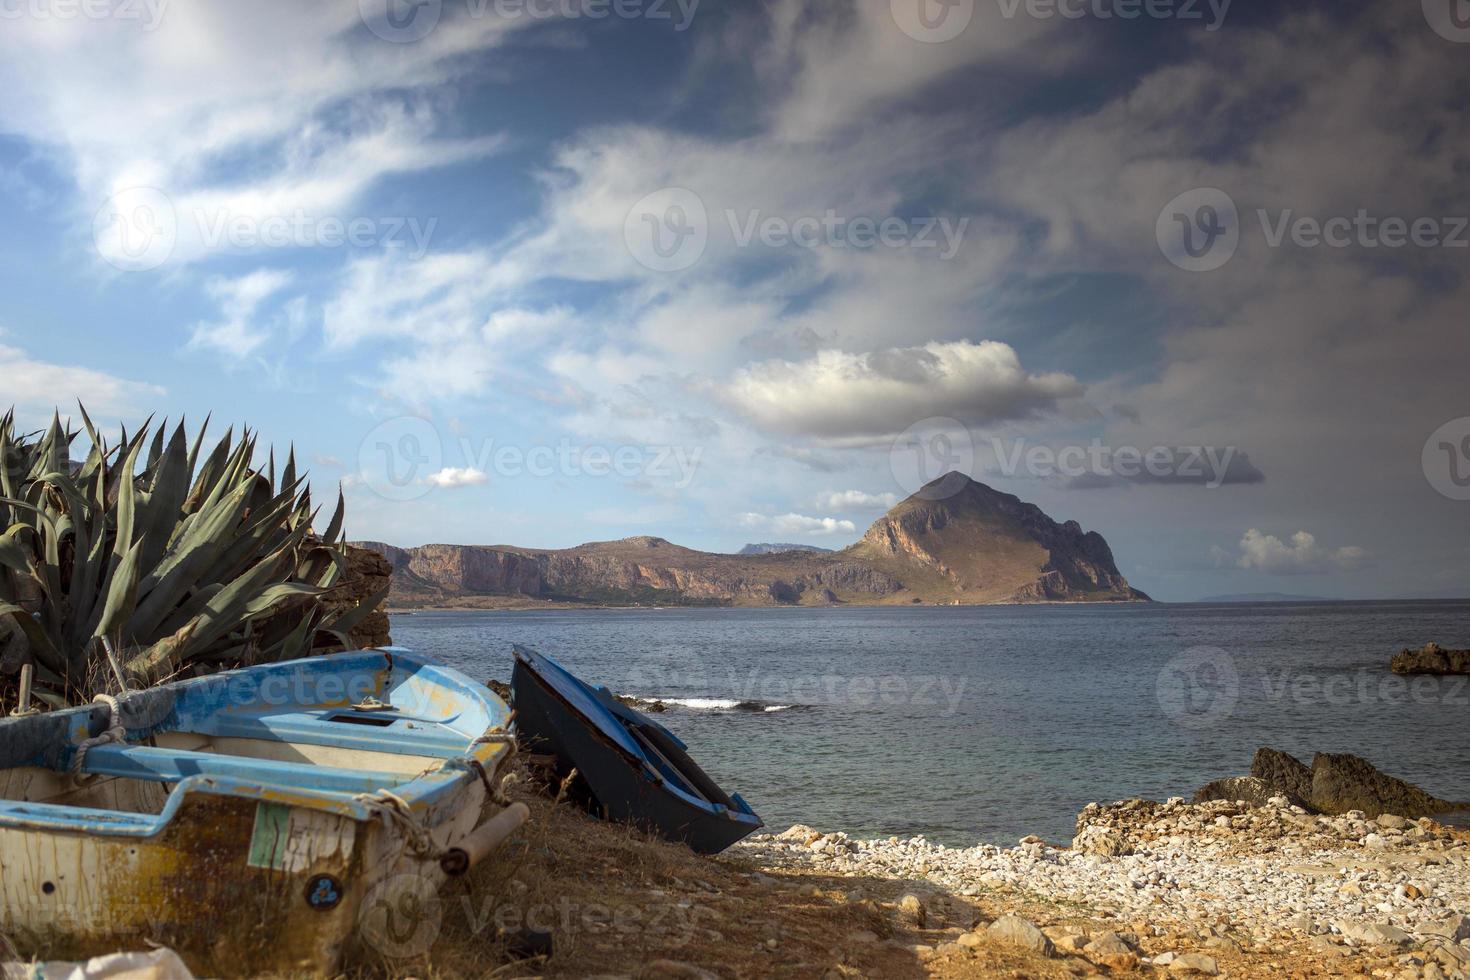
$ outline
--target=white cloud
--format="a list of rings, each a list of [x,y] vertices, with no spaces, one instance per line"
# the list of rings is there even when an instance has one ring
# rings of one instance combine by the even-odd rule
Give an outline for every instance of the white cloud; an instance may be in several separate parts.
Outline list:
[[[818,508],[828,510],[887,510],[898,504],[898,496],[893,493],[881,493],[875,494],[857,490],[829,491],[818,494],[815,501]]]
[[[1058,68],[1077,51],[1057,36],[1057,22],[1030,17],[1004,17],[1003,5],[985,2],[949,5],[942,17],[970,18],[961,34],[942,43],[922,43],[900,29],[899,14],[915,11],[910,27],[921,27],[916,18],[925,5],[916,1],[899,4],[862,0],[850,4],[805,0],[783,0],[770,6],[770,38],[756,63],[780,97],[774,99],[774,129],[785,140],[816,140],[846,126],[872,119],[899,100],[915,94],[961,68],[988,63],[1018,63],[1023,54],[1028,68]],[[1049,34],[1047,45],[1029,43]]]
[[[960,341],[855,354],[828,349],[805,361],[765,361],[741,370],[722,390],[723,398],[765,429],[834,440],[891,435],[927,418],[951,416],[973,425],[1028,418],[1057,410],[1063,400],[1080,396],[1084,387],[1072,376],[1058,373],[1027,374],[1011,346],[993,341]]]
[[[390,44],[364,31],[357,3],[315,4],[283,0],[260,0],[251,4],[168,3],[153,30],[131,18],[8,18],[0,35],[0,88],[18,95],[0,102],[0,130],[30,140],[70,166],[82,195],[75,213],[79,239],[90,240],[94,215],[111,196],[135,187],[156,187],[170,198],[180,223],[175,258],[188,262],[210,251],[193,230],[195,212],[257,220],[304,211],[317,218],[349,218],[363,191],[385,175],[416,171],[494,152],[502,145],[497,137],[448,138],[438,134],[442,98],[434,90],[468,67],[461,55],[500,43],[527,20],[447,16],[430,36],[415,44]]]
[[[480,251],[437,253],[415,261],[398,254],[367,257],[352,262],[342,275],[340,287],[323,307],[323,330],[329,350],[342,353],[372,342],[381,353],[382,377],[377,379],[384,390],[450,397],[482,393],[513,353],[564,342],[579,327],[576,312],[565,306],[534,308],[515,303],[492,256]]]
[[[489,482],[489,476],[485,472],[474,467],[457,468],[447,467],[422,479],[424,483],[442,489],[455,489],[467,487],[484,485]]]
[[[151,404],[167,393],[163,387],[123,379],[102,371],[80,366],[47,362],[31,358],[21,349],[0,343],[0,376],[5,379],[4,391],[5,407],[15,406],[18,411],[35,416],[48,415],[56,408],[65,413],[80,400],[94,417],[133,415],[151,409]]]
[[[828,517],[813,517],[792,513],[776,516],[771,516],[754,513],[738,514],[738,521],[745,527],[767,532],[783,534],[830,535],[856,533],[856,527],[853,521]]]
[[[1305,574],[1353,570],[1362,567],[1370,557],[1362,547],[1346,546],[1333,549],[1319,545],[1314,535],[1304,531],[1297,531],[1286,543],[1276,536],[1249,528],[1239,543],[1241,554],[1233,560],[1236,567],[1276,574]],[[1219,547],[1211,550],[1218,563],[1228,561],[1231,556]]]
[[[210,349],[235,358],[246,358],[264,345],[270,336],[269,327],[257,321],[256,314],[262,303],[292,283],[294,276],[290,271],[261,269],[241,277],[232,279],[217,277],[210,280],[206,287],[208,294],[221,308],[222,320],[198,323],[193,327],[190,347]]]

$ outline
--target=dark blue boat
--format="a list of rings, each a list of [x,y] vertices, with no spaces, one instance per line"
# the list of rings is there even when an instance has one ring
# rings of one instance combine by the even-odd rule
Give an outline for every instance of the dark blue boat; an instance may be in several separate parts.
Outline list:
[[[739,795],[728,795],[687,755],[687,747],[671,732],[642,714],[617,702],[607,689],[591,687],[547,657],[517,645],[512,686],[517,732],[530,751],[553,754],[563,778],[575,767],[601,814],[607,819],[638,824],[670,840],[684,842],[699,853],[716,854],[763,826],[763,822]]]

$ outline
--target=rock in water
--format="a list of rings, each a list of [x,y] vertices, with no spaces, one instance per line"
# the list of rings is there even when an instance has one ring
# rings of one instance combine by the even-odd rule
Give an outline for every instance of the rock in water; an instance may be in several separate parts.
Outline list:
[[[1269,747],[1263,747],[1257,750],[1252,762],[1251,775],[1265,783],[1276,792],[1269,795],[1283,795],[1298,805],[1304,805],[1298,802],[1311,800],[1313,775],[1310,768],[1289,754]]]
[[[1023,918],[1012,915],[1004,915],[988,926],[987,934],[994,940],[1017,946],[1050,957],[1057,955],[1051,940],[1033,923]]]
[[[1419,649],[1404,649],[1391,660],[1391,669],[1395,674],[1412,675],[1426,674],[1433,675],[1470,674],[1470,650],[1446,650],[1431,642]]]
[[[1455,804],[1435,797],[1408,783],[1385,774],[1360,757],[1347,754],[1316,753],[1313,761],[1310,799],[1314,806],[1326,812],[1339,814],[1352,810],[1361,810],[1371,819],[1388,812],[1413,819],[1455,809]]]

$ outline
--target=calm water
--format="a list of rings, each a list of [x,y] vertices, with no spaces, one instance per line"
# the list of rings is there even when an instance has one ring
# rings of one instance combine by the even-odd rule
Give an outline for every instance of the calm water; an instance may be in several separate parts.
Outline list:
[[[648,610],[426,613],[393,618],[394,641],[438,657],[478,679],[509,679],[513,642],[538,648],[590,681],[639,696],[686,699],[660,718],[727,789],[741,792],[776,830],[798,822],[870,836],[923,834],[945,843],[1010,842],[1027,833],[1069,839],[1076,811],[1091,800],[1188,795],[1208,779],[1247,772],[1255,748],[1269,743],[1308,761],[1314,751],[1351,752],[1451,800],[1470,800],[1470,689],[1461,678],[1399,679],[1386,671],[1392,653],[1433,639],[1445,646],[1470,646],[1470,601],[1336,604],[728,610]]]

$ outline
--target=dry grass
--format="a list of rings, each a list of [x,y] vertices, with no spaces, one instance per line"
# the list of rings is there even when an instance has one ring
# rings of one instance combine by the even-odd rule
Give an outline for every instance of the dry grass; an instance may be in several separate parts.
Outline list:
[[[986,941],[972,949],[938,948],[1008,912],[1023,915],[1057,936],[1066,930],[1115,931],[1138,943],[1145,953],[1200,950],[1200,937],[1179,933],[1153,938],[1147,922],[1120,922],[1076,905],[1050,902],[1010,890],[965,897],[948,893],[929,882],[840,877],[759,866],[739,850],[711,859],[627,827],[595,821],[568,803],[557,805],[527,782],[515,794],[532,806],[532,820],[500,856],[442,894],[440,936],[428,954],[417,960],[380,963],[363,975],[446,978],[597,977],[660,978],[829,977],[1060,977],[1119,975],[1163,975],[1163,971],[1124,963],[1105,964],[1079,956],[1045,957]],[[1366,965],[1349,960],[1326,962],[1300,944],[1246,952],[1207,950],[1230,976],[1305,976],[1366,972]],[[519,958],[509,952],[516,934],[527,926],[552,934],[552,956]],[[921,925],[905,918],[896,902],[907,892],[923,896],[927,920]]]

